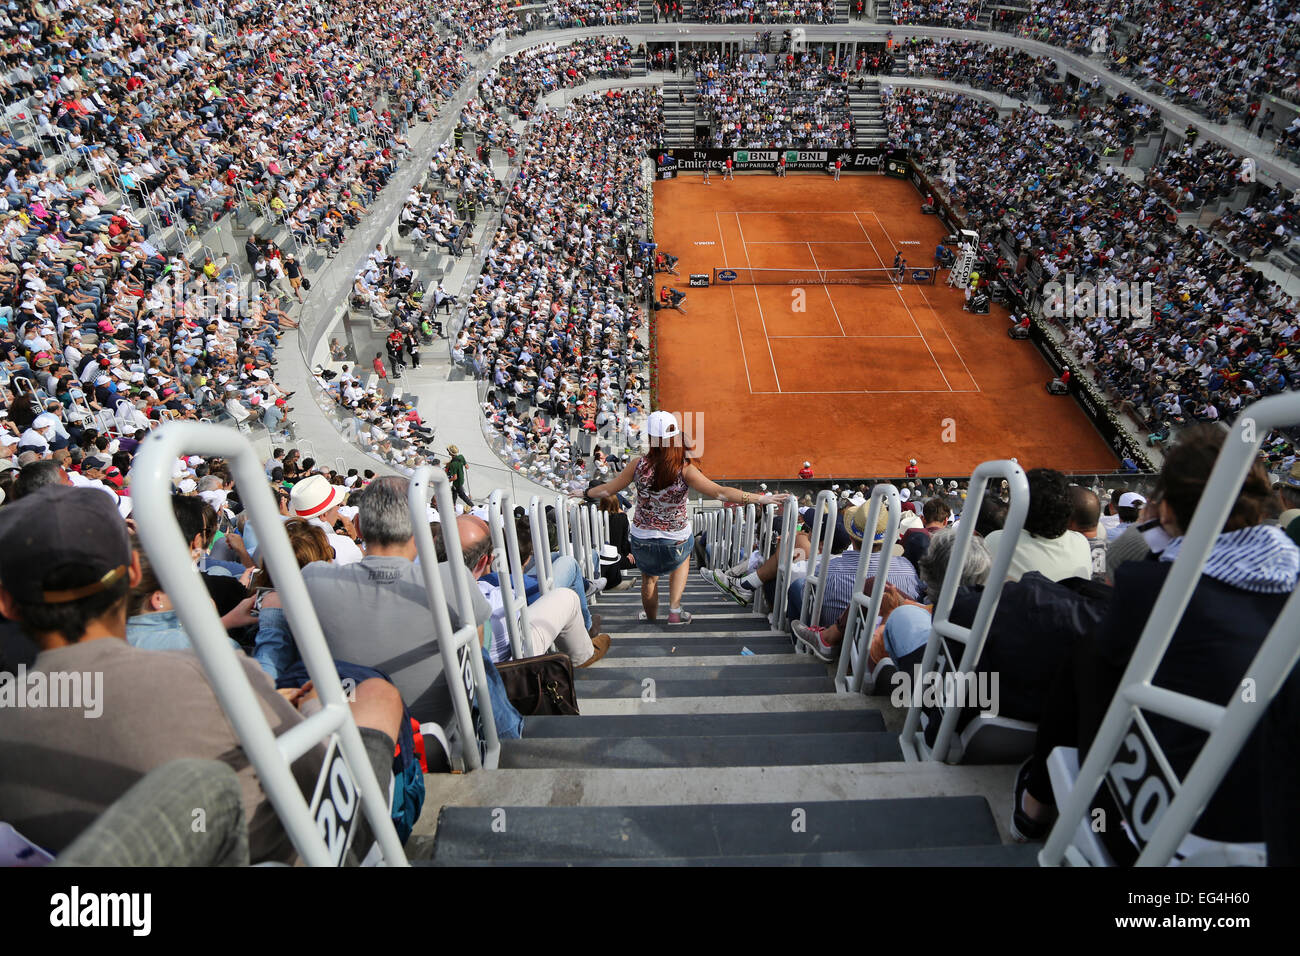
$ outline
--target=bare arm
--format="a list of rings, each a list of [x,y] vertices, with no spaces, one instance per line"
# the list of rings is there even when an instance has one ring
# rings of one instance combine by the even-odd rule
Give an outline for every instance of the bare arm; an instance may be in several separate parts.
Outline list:
[[[584,497],[595,499],[603,499],[616,494],[624,489],[633,481],[637,464],[641,460],[639,456],[627,464],[618,476],[610,481],[588,490]]]
[[[683,477],[689,487],[705,496],[726,502],[742,505],[752,503],[761,507],[779,500],[776,496],[749,493],[736,488],[718,485],[706,476],[692,464],[687,464],[683,471]]]

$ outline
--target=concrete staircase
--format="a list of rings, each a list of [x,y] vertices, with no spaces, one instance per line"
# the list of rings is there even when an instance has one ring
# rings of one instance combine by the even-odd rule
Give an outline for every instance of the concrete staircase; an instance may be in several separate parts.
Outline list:
[[[879,80],[873,78],[866,80],[862,92],[858,91],[856,84],[851,84],[849,88],[849,106],[854,126],[855,145],[861,147],[883,145],[888,139],[887,127],[885,121]]]
[[[674,74],[665,78],[663,87],[664,119],[664,144],[669,147],[690,147],[695,145],[696,90],[693,76],[684,78]]]
[[[639,10],[640,22],[645,23],[653,23],[655,7],[653,0],[639,0]]]
[[[523,740],[503,741],[500,768],[463,775],[428,775],[425,811],[407,848],[417,863],[436,865],[1033,865],[1037,847],[1009,845],[987,797],[1006,802],[1012,769],[903,763],[897,736],[902,717],[884,699],[834,693],[829,666],[793,650],[789,637],[768,630],[766,621],[727,599],[695,574],[682,602],[695,618],[681,629],[638,620],[639,590],[603,595],[595,609],[614,638],[609,655],[592,667],[575,671],[581,717],[527,717]]]
[[[850,15],[850,5],[849,0],[836,0],[834,14],[832,22],[838,24],[848,23]]]

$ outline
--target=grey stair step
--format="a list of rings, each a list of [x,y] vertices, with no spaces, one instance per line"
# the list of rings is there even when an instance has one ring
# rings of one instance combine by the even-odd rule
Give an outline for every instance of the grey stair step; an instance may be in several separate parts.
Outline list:
[[[762,621],[756,621],[751,630],[741,631],[724,631],[707,629],[707,622],[701,622],[697,631],[695,625],[684,627],[672,627],[654,622],[639,622],[634,629],[611,631],[614,641],[635,637],[645,638],[666,636],[685,641],[738,639],[745,640],[776,636],[782,636],[768,628],[761,628]]]
[[[444,807],[439,816],[433,859],[442,864],[483,861],[554,860],[572,862],[619,858],[721,858],[814,852],[833,847],[836,852],[900,850],[1001,844],[998,831],[987,801],[981,797],[938,797],[863,801],[628,807]],[[503,808],[505,829],[499,825]]]
[[[689,633],[693,630],[704,630],[720,632],[741,631],[760,629],[765,622],[763,618],[751,615],[740,616],[702,617],[693,620],[687,624],[669,628],[665,620],[647,621],[639,620],[635,615],[629,616],[616,613],[602,604],[595,609],[602,617],[602,629],[613,634],[620,630],[644,629],[648,627],[665,629],[672,633],[678,632]]]
[[[575,679],[580,682],[588,680],[625,680],[640,681],[646,678],[661,680],[675,679],[724,681],[740,679],[775,678],[826,677],[828,667],[822,662],[797,659],[789,662],[757,665],[734,665],[726,662],[697,667],[635,667],[583,668],[575,671]]]
[[[501,740],[500,769],[543,769],[560,767],[575,769],[630,769],[676,767],[758,767],[877,763],[903,760],[897,734],[882,732],[861,733],[813,733],[705,736],[589,737],[509,740]]]
[[[656,698],[702,698],[736,696],[790,695],[833,692],[835,683],[828,677],[751,677],[721,681],[709,679],[684,679],[673,677],[655,680],[654,690]],[[643,691],[642,678],[630,679],[608,679],[606,671],[593,669],[592,679],[584,680],[578,690],[579,706],[588,698],[641,698]]]
[[[778,635],[771,637],[727,640],[721,639],[708,639],[678,640],[673,637],[646,637],[632,638],[615,636],[605,660],[630,657],[709,656],[735,656],[741,652],[742,647],[747,648],[757,655],[794,653],[791,641]]]
[[[531,866],[554,867],[568,866],[651,867],[686,866],[798,867],[819,866],[898,867],[1037,867],[1041,844],[1031,843],[975,846],[756,855],[715,857],[607,858],[574,862],[554,859],[497,861],[493,860],[458,861],[456,865],[473,866]],[[438,865],[432,860],[411,860],[414,866]]]
[[[810,733],[876,733],[885,731],[884,718],[877,710],[838,710],[785,713],[760,713],[579,716],[538,716],[525,718],[523,740],[583,737],[612,737],[641,735],[651,737],[773,734],[778,735]]]

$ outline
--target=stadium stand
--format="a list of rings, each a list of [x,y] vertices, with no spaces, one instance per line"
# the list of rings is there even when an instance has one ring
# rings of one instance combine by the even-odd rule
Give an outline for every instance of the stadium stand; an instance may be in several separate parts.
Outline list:
[[[1158,476],[1075,485],[1057,471],[989,461],[961,482],[905,479],[846,489],[813,481],[774,504],[682,505],[703,573],[684,588],[695,617],[674,636],[638,615],[643,596],[610,584],[642,579],[618,533],[620,510],[569,501],[617,475],[642,443],[649,361],[640,339],[654,276],[644,157],[662,143],[663,97],[655,84],[582,91],[592,82],[630,81],[638,55],[627,37],[597,36],[499,54],[537,21],[509,6],[462,0],[441,7],[433,36],[425,13],[399,0],[344,2],[320,25],[307,7],[26,4],[0,17],[6,39],[3,389],[5,458],[0,487],[0,675],[104,670],[112,709],[88,732],[43,709],[0,707],[0,817],[60,865],[245,862],[642,865],[1274,863],[1298,859],[1293,817],[1300,513],[1295,483],[1297,303],[1253,264],[1275,253],[1294,263],[1295,193],[1243,174],[1243,154],[1189,137],[1157,149],[1158,111],[1099,82],[1067,88],[1051,60],[972,40],[915,39],[835,73],[811,54],[693,55],[697,98],[724,145],[852,145],[848,89],[861,73],[896,74],[884,100],[891,139],[934,184],[952,159],[956,180],[943,197],[990,246],[1025,261],[1026,289],[1046,313],[1059,275],[1153,286],[1146,316],[1081,316],[1065,302],[1057,330],[1081,362],[1166,451]],[[464,83],[475,93],[393,226],[419,249],[474,263],[466,302],[380,245],[363,264],[346,304],[393,344],[389,354],[316,379],[351,424],[350,441],[408,476],[376,478],[279,450],[263,462],[247,439],[256,427],[280,439],[292,428],[292,394],[276,383],[276,347],[304,321],[302,282],[332,261],[410,155],[414,128],[441,113]],[[994,24],[1075,51],[1104,36],[1110,67],[1217,121],[1249,116],[1258,94],[1295,95],[1295,16],[1268,4],[1081,4],[1064,0]],[[428,447],[435,432],[394,378],[436,338],[445,304],[452,361],[481,380],[482,410],[503,461],[560,493],[515,504],[504,491],[468,504]],[[727,23],[829,23],[838,3],[688,4],[688,17]],[[640,4],[559,2],[547,11],[554,27],[621,26],[644,16]],[[552,650],[553,714],[526,714],[510,668]],[[213,807],[219,835],[172,856],[146,835],[176,831],[195,794]],[[603,804],[541,805],[517,770],[606,786]],[[980,3],[892,3],[895,23],[979,25]],[[1008,113],[964,93],[905,87],[923,75],[1032,102]],[[892,694],[910,674],[971,689],[963,700]],[[1098,806],[1125,822],[1099,839],[1084,822]],[[978,763],[1003,769],[994,793],[961,771]],[[655,773],[649,797],[616,777],[623,769]],[[314,784],[341,780],[354,791],[314,802]],[[1264,674],[1253,707],[1237,695],[1243,676]],[[320,813],[335,813],[347,839],[322,839]],[[491,216],[481,251],[472,245],[475,207]],[[488,838],[496,807],[513,820],[507,839]],[[1121,170],[1138,149],[1150,151],[1139,177]],[[807,831],[790,827],[792,803],[810,811]],[[219,227],[239,231],[243,249],[216,242]],[[1210,26],[1233,30],[1232,43],[1206,41]],[[998,676],[999,704],[980,694]],[[126,772],[98,770],[106,753]]]

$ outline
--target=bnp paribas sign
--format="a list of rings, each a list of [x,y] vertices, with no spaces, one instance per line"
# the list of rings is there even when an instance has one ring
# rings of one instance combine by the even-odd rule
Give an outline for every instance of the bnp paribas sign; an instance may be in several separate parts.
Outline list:
[[[735,153],[735,162],[739,164],[762,163],[775,163],[779,155],[779,151],[764,151],[740,150]]]

